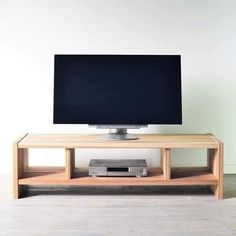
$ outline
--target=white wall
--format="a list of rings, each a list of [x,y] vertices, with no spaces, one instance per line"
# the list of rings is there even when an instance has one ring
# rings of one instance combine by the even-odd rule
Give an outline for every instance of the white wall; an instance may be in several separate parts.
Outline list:
[[[53,71],[53,55],[57,53],[130,53],[163,54],[182,54],[183,108],[183,126],[151,126],[141,132],[212,132],[225,142],[225,173],[236,173],[236,153],[234,143],[236,139],[236,113],[235,109],[236,91],[236,70],[234,66],[236,49],[235,43],[236,35],[235,25],[236,19],[235,12],[236,2],[224,0],[105,0],[20,0],[0,0],[0,154],[0,173],[9,173],[11,169],[12,142],[16,137],[25,132],[38,132],[42,133],[55,132],[101,132],[84,126],[74,125],[52,125]],[[158,151],[143,150],[142,152],[134,150],[125,151],[121,154],[116,151],[92,151],[85,150],[78,153],[81,159],[79,163],[87,163],[87,158],[113,155],[117,156],[143,157],[148,158],[150,164],[157,163]],[[41,150],[39,154],[49,159],[54,158],[53,162],[63,163],[62,153],[49,151],[48,155]],[[61,153],[60,161],[57,161],[56,153]],[[37,164],[36,158],[32,158],[31,163]]]

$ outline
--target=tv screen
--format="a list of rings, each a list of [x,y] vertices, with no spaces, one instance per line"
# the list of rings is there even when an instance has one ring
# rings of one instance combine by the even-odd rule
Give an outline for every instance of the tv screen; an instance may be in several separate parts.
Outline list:
[[[181,87],[181,60],[179,55],[55,55],[54,82],[54,124],[72,124],[117,125],[170,124],[182,124]]]

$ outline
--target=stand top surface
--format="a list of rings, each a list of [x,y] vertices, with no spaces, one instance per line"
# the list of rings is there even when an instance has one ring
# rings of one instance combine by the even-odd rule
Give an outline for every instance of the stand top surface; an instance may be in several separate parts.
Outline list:
[[[145,148],[199,148],[218,148],[220,142],[214,135],[210,134],[138,134],[139,139],[135,140],[111,141],[104,140],[100,139],[101,134],[25,134],[14,143],[17,144],[18,148]]]

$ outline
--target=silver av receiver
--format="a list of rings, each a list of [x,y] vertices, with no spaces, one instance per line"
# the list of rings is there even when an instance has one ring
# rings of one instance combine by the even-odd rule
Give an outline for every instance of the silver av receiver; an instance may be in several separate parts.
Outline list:
[[[147,176],[147,164],[145,159],[91,159],[89,165],[89,175],[92,176],[133,176],[140,177]]]

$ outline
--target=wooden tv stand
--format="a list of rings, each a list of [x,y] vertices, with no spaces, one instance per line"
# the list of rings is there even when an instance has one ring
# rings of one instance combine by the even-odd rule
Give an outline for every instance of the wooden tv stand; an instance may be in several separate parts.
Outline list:
[[[16,199],[20,198],[25,187],[31,185],[63,185],[86,186],[112,186],[116,185],[125,186],[143,186],[147,185],[151,186],[160,185],[205,185],[210,186],[217,199],[223,198],[223,143],[221,142],[211,134],[140,134],[138,140],[116,141],[106,141],[99,139],[100,135],[64,134],[26,134],[14,143],[13,150],[14,198]],[[148,176],[140,178],[134,177],[92,177],[88,176],[88,169],[75,168],[75,148],[85,148],[89,149],[94,148],[120,148],[124,149],[128,148],[141,149],[159,149],[161,153],[161,167],[148,168]],[[65,167],[28,167],[28,148],[61,148],[65,150]],[[207,150],[207,165],[204,167],[189,167],[177,168],[171,167],[171,149],[192,149],[199,148]]]

